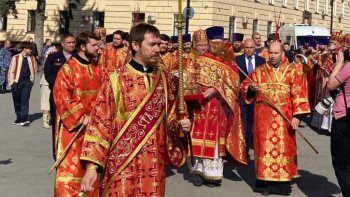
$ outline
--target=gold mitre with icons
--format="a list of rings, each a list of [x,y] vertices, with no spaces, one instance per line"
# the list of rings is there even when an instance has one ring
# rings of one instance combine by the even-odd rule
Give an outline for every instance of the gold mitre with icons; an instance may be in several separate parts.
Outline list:
[[[201,29],[196,31],[193,34],[193,42],[194,46],[198,44],[208,44],[208,40],[207,35],[205,30]]]

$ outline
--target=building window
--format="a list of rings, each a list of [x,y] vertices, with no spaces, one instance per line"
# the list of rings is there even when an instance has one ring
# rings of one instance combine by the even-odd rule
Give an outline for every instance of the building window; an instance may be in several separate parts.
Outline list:
[[[3,16],[5,17],[0,17],[0,31],[5,31],[7,28],[7,16]]]
[[[324,12],[323,14],[325,15],[328,15],[328,4],[329,4],[328,0],[325,0],[324,9],[323,13]]]
[[[344,18],[345,14],[345,1],[342,1],[341,10],[341,17]]]
[[[232,42],[233,38],[233,33],[235,33],[235,28],[236,18],[232,16],[231,16],[229,20],[229,41]]]
[[[287,0],[282,0],[282,7],[287,7]]]
[[[334,0],[333,3],[333,16],[336,16],[336,10],[337,12],[336,6],[337,8],[336,0]]]
[[[315,13],[319,13],[319,0],[316,0],[315,3]]]
[[[69,15],[68,11],[60,11],[59,14],[60,20],[59,29],[59,33],[64,34],[69,32]]]
[[[304,10],[307,11],[309,11],[309,0],[305,0]]]
[[[298,5],[299,1],[298,0],[294,0],[294,9],[298,9]]]
[[[33,32],[35,27],[35,10],[28,10],[28,14],[27,25],[27,32]]]
[[[268,21],[267,26],[267,38],[272,32],[272,21]]]
[[[178,34],[178,30],[176,26],[177,24],[178,14],[174,14],[173,29],[173,35],[177,36]],[[186,17],[185,19],[184,15],[182,15],[182,23],[183,27],[186,27]],[[182,28],[182,34],[185,34],[186,30],[186,28]]]
[[[253,24],[252,35],[257,32],[258,32],[258,24],[259,26],[258,21],[256,18],[254,21],[253,19]]]
[[[136,12],[132,13],[132,24],[136,24],[145,22],[145,13],[143,13],[137,12],[135,13]]]
[[[269,0],[269,4],[272,5],[274,4],[274,0]]]
[[[93,19],[92,30],[93,30],[100,27],[104,27],[104,23],[105,13],[103,12],[93,12]]]

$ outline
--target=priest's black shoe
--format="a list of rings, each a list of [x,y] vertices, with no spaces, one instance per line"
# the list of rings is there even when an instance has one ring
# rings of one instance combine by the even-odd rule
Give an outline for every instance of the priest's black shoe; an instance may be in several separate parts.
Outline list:
[[[198,187],[203,185],[204,181],[202,177],[200,175],[196,175],[196,173],[193,177],[193,185],[198,186]]]

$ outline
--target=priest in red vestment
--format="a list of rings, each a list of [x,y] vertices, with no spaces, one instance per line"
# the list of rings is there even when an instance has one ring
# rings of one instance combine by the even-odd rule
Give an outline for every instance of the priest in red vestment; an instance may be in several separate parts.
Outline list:
[[[124,66],[111,73],[103,84],[91,114],[91,119],[84,139],[83,148],[80,160],[88,165],[95,165],[96,169],[88,170],[83,178],[81,187],[82,191],[87,192],[94,189],[93,184],[97,178],[97,172],[104,172],[99,190],[100,196],[136,196],[140,197],[153,196],[165,196],[165,166],[167,162],[175,166],[181,166],[185,161],[186,153],[184,148],[179,141],[178,128],[181,127],[185,133],[190,131],[191,123],[189,119],[177,120],[176,115],[177,81],[174,76],[165,72],[157,67],[160,56],[159,52],[160,34],[157,28],[148,24],[140,23],[132,28],[129,39],[133,56],[132,60]]]
[[[129,60],[130,58],[129,51],[128,47],[123,45],[123,41],[122,38],[123,32],[120,30],[118,30],[113,33],[113,42],[105,46],[99,58],[99,62],[103,69],[109,72],[114,70],[125,65]]]
[[[74,142],[65,156],[63,154],[64,149],[66,148],[79,129],[87,124],[92,107],[102,84],[102,69],[95,60],[98,56],[98,38],[89,32],[82,32],[76,39],[77,43],[78,53],[75,53],[69,61],[65,63],[58,73],[56,81],[53,90],[53,96],[56,107],[56,131],[55,136],[56,152],[57,158],[64,157],[57,169],[55,184],[55,197],[78,196],[80,189],[81,180],[85,173],[86,168],[81,163],[79,159],[85,132],[84,127],[79,136]],[[97,196],[97,189],[87,194],[89,197]]]
[[[205,97],[199,101],[199,106],[195,108],[193,117],[194,121],[191,133],[192,144],[194,160],[194,166],[191,165],[191,172],[194,176],[193,184],[197,186],[205,184],[211,187],[220,186],[223,175],[223,160],[224,158],[238,165],[247,165],[247,160],[244,136],[239,104],[239,77],[237,69],[233,64],[235,64],[233,52],[228,49],[223,42],[224,32],[224,28],[216,26],[207,29],[206,33],[209,40],[209,51],[195,58],[198,65],[198,75],[195,82],[200,85],[200,91]],[[194,37],[194,40],[199,39]]]
[[[246,78],[242,83],[243,94],[249,104],[255,99],[253,132],[254,140],[254,159],[257,182],[255,191],[264,195],[273,194],[289,195],[291,192],[290,180],[294,178],[298,177],[297,166],[297,152],[295,131],[298,127],[301,118],[306,114],[310,113],[307,87],[303,71],[301,69],[297,69],[296,65],[283,61],[283,46],[278,42],[270,43],[269,50],[269,62],[255,69],[250,76],[254,83],[252,83]],[[291,125],[276,111],[274,107],[278,107],[285,116],[291,120]],[[274,106],[270,106],[262,93],[270,99]]]

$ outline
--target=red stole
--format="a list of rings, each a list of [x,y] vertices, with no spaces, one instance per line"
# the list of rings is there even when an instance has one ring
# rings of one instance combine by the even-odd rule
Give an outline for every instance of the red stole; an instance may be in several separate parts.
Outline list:
[[[147,141],[164,119],[166,112],[174,111],[176,98],[168,98],[168,92],[167,81],[165,75],[162,71],[158,70],[157,76],[155,81],[149,92],[139,106],[133,113],[123,127],[113,142],[111,146],[108,161],[109,168],[105,173],[106,183],[101,185],[101,189],[104,195],[105,194],[115,178],[134,158]],[[171,107],[169,110],[167,106]]]

